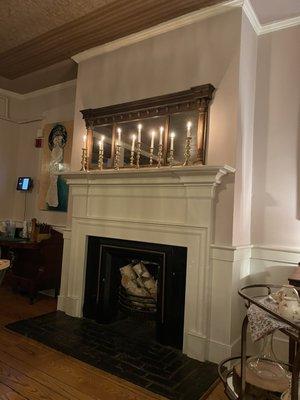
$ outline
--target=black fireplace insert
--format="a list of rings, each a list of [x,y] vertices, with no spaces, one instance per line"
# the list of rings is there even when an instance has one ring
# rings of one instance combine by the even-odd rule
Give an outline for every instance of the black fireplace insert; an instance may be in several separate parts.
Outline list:
[[[132,326],[143,326],[153,332],[153,339],[162,344],[182,349],[183,343],[183,336],[185,297],[187,248],[168,245],[89,236],[88,246],[84,305],[83,312],[84,317],[94,320],[102,324],[113,324],[128,319],[136,321]]]

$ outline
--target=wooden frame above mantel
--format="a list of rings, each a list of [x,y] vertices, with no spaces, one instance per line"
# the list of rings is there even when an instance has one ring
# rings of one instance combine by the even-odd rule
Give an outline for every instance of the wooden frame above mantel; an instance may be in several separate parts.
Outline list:
[[[175,114],[191,111],[198,111],[197,150],[197,159],[193,162],[198,163],[205,164],[208,127],[208,118],[209,106],[215,90],[214,86],[209,84],[193,87],[188,90],[135,101],[93,109],[86,109],[81,111],[86,124],[87,132],[87,138],[88,156],[90,162],[93,142],[93,128],[97,126],[113,125],[112,155],[114,152],[114,139],[117,125],[121,123],[140,120],[155,117],[166,117],[166,124],[164,145],[167,149],[168,137],[168,117]],[[166,150],[163,156],[166,158]],[[88,168],[91,169],[91,161]]]

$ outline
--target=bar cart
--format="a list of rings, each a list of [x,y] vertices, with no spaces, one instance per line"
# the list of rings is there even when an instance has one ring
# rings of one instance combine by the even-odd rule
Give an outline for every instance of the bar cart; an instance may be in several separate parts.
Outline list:
[[[300,369],[300,323],[285,318],[261,303],[261,300],[267,297],[283,286],[278,285],[262,284],[257,285],[248,285],[239,290],[239,294],[245,301],[247,309],[253,304],[287,326],[279,330],[284,334],[289,337],[289,362],[287,365],[292,377],[291,382],[291,396],[282,397],[285,400],[298,400],[299,371]],[[243,321],[241,333],[241,356],[227,359],[222,361],[219,365],[219,375],[225,387],[225,393],[229,399],[236,400],[236,399],[243,400],[247,399],[246,386],[246,377],[247,355],[247,342],[248,316],[246,316]],[[238,388],[233,384],[234,364],[240,362],[240,380]],[[253,296],[249,295],[253,290],[257,293],[259,290],[260,294]],[[279,399],[280,397],[273,397]]]

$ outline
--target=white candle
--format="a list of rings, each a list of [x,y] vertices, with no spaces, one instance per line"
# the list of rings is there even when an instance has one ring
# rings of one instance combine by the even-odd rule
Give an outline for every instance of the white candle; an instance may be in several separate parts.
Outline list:
[[[121,128],[117,128],[118,137],[117,144],[119,146],[121,146],[121,132],[122,132]]]
[[[162,145],[163,141],[163,137],[164,127],[161,126],[160,129],[159,144],[160,145]]]
[[[87,136],[85,133],[83,136],[83,148],[86,148],[87,142]]]
[[[173,132],[171,132],[170,137],[170,150],[174,150],[174,143],[175,133]]]
[[[193,122],[189,121],[187,123],[187,137],[190,137],[191,135],[191,131],[192,123]]]
[[[151,146],[149,147],[154,148],[154,144],[155,134],[156,134],[155,130],[152,130],[151,133]]]
[[[105,137],[103,134],[101,137],[101,140],[99,142],[99,149],[102,150],[103,150],[103,146]]]
[[[136,135],[134,133],[132,136],[132,142],[131,151],[134,152],[135,148]]]
[[[140,124],[138,124],[138,143],[141,143],[141,135],[142,125]]]

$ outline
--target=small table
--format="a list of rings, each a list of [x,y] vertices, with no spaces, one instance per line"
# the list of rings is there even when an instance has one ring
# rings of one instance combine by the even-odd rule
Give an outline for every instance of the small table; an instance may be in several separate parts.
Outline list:
[[[293,274],[288,278],[289,284],[295,286],[295,287],[298,291],[300,296],[300,264],[299,262],[298,267]]]
[[[0,259],[0,286],[1,286],[3,279],[5,275],[6,270],[10,265],[10,261],[5,259]]]

